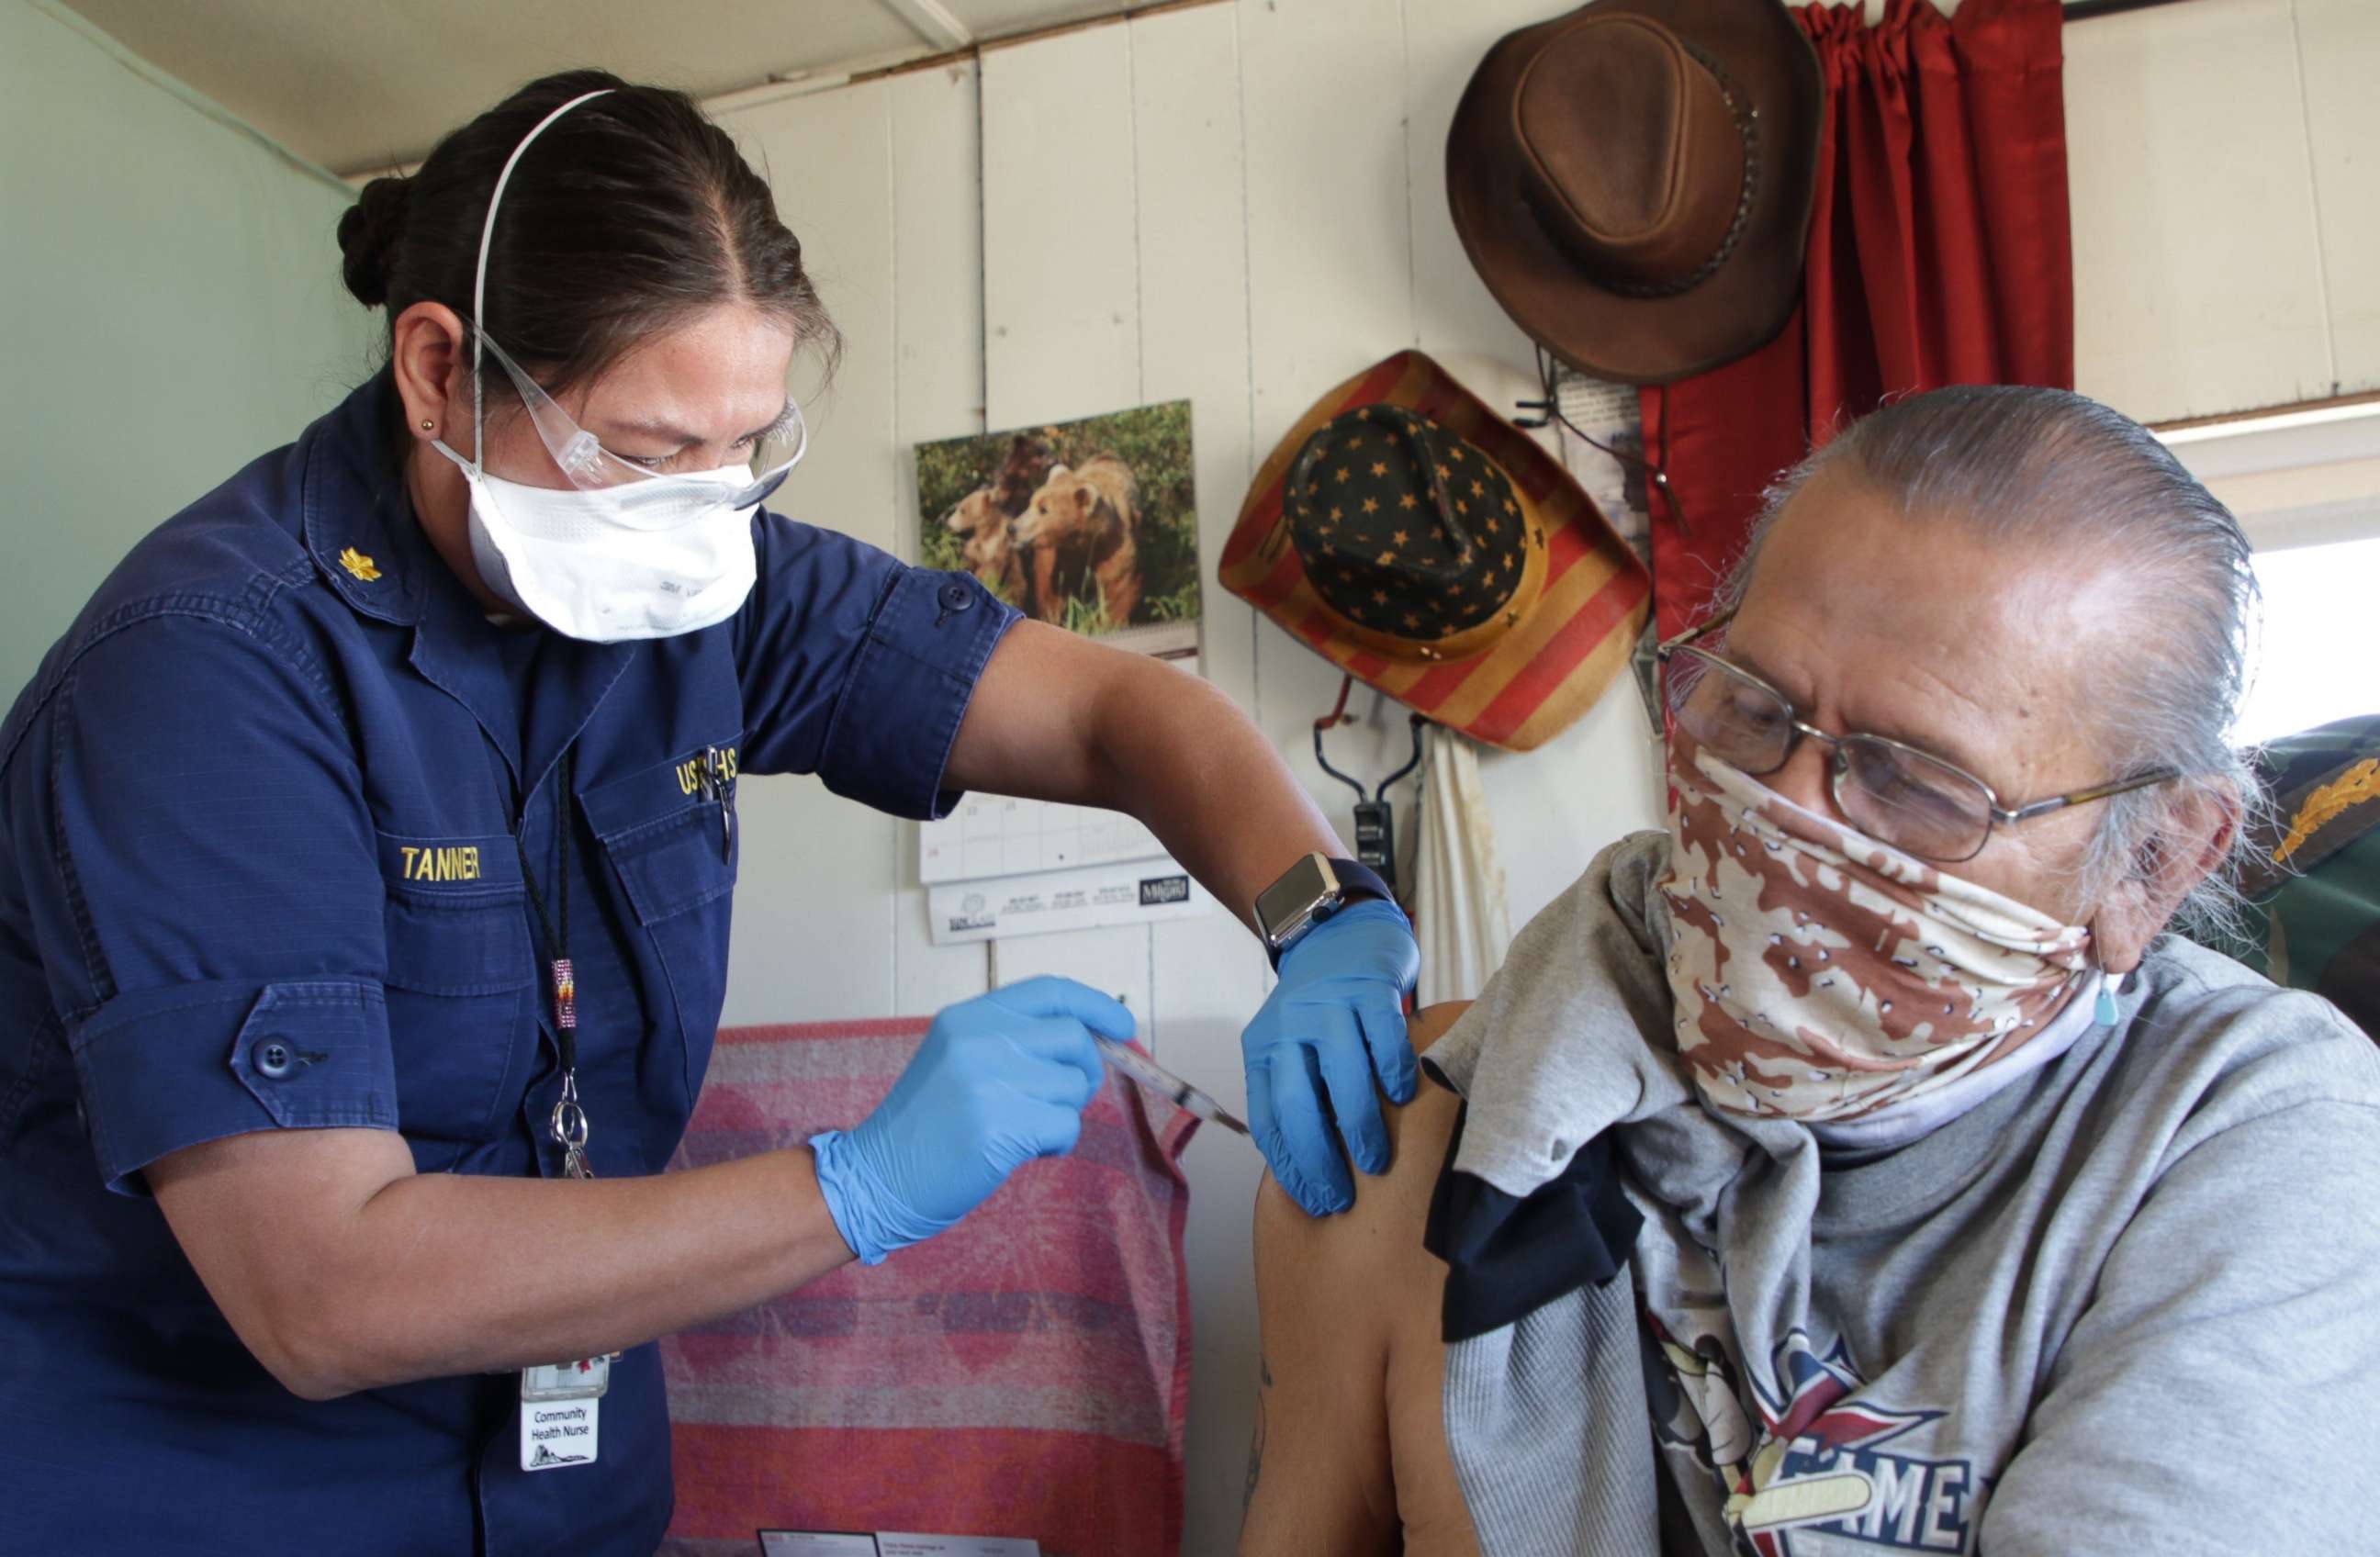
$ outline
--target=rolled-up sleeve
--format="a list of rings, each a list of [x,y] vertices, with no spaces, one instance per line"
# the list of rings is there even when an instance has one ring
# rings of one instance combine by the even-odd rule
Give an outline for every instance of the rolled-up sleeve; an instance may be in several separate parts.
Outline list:
[[[764,514],[758,518],[759,579],[738,623],[737,654],[747,722],[741,766],[746,771],[816,773],[832,791],[893,815],[925,819],[944,815],[959,797],[941,783],[947,759],[979,679],[999,640],[1019,615],[970,575],[914,568],[850,538]]]
[[[384,966],[383,893],[353,747],[327,681],[299,647],[226,614],[164,613],[116,630],[74,660],[12,762],[10,815],[43,967],[73,1054],[91,1139],[109,1188],[140,1194],[141,1169],[179,1149],[225,1136],[279,1128],[397,1127],[395,1083],[381,980]]]

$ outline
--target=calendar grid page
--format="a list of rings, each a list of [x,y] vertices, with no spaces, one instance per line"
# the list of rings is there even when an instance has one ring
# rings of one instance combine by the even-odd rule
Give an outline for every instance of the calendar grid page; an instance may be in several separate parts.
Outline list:
[[[1128,815],[1099,809],[1002,796],[969,794],[947,817],[920,825],[920,878],[927,885],[1161,857],[1165,849],[1147,827]]]

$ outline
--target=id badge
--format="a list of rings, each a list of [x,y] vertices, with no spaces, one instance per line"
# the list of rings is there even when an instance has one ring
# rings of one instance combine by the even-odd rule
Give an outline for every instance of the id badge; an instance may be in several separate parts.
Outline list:
[[[601,1399],[608,1388],[612,1358],[608,1356],[526,1369],[521,1371],[520,1465],[525,1472],[595,1463],[599,1453]]]

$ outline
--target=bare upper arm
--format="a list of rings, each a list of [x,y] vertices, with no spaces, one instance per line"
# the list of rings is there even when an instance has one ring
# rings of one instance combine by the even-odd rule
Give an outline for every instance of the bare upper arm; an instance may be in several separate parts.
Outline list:
[[[1395,1154],[1388,1174],[1356,1177],[1356,1204],[1337,1217],[1310,1218],[1268,1177],[1259,1191],[1254,1231],[1264,1372],[1251,1466],[1250,1504],[1240,1546],[1245,1557],[1312,1552],[1474,1552],[1475,1545],[1445,1446],[1439,1399],[1445,1358],[1439,1331],[1445,1267],[1420,1244],[1429,1201],[1460,1105],[1456,1095],[1426,1078],[1413,1104],[1383,1109]],[[1448,1004],[1419,1013],[1411,1026],[1415,1049],[1426,1049],[1464,1008]]]
[[[1012,624],[995,647],[978,682],[946,762],[945,786],[1037,798],[1079,797],[1093,792],[1101,777],[1095,769],[1092,732],[1097,708],[1113,679],[1134,675],[1148,663],[1145,658],[1030,619]]]
[[[318,1365],[311,1321],[339,1309],[329,1299],[343,1273],[342,1241],[367,1203],[384,1187],[415,1172],[410,1150],[394,1130],[341,1128],[273,1129],[220,1139],[174,1152],[145,1169],[147,1183],[179,1245],[216,1304],[252,1355],[294,1392],[310,1396],[337,1393]]]

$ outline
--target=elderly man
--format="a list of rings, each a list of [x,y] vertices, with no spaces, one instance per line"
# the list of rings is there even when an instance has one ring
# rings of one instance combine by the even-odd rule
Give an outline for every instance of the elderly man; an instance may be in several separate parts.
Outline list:
[[[1912,397],[1864,420],[1786,479],[1718,616],[1663,651],[1672,715],[1670,828],[1618,842],[1529,926],[1476,1006],[1416,1025],[1435,1085],[1397,1116],[1395,1166],[1339,1219],[1311,1223],[1268,1188],[1257,1227],[1266,1371],[1244,1552],[1756,1553],[2374,1551],[2368,1500],[2380,1409],[2380,1054],[2331,1008],[2162,932],[2176,914],[2215,899],[2253,784],[2228,744],[2253,588],[2239,526],[2140,427],[2081,396],[2040,389],[1961,388]]]

